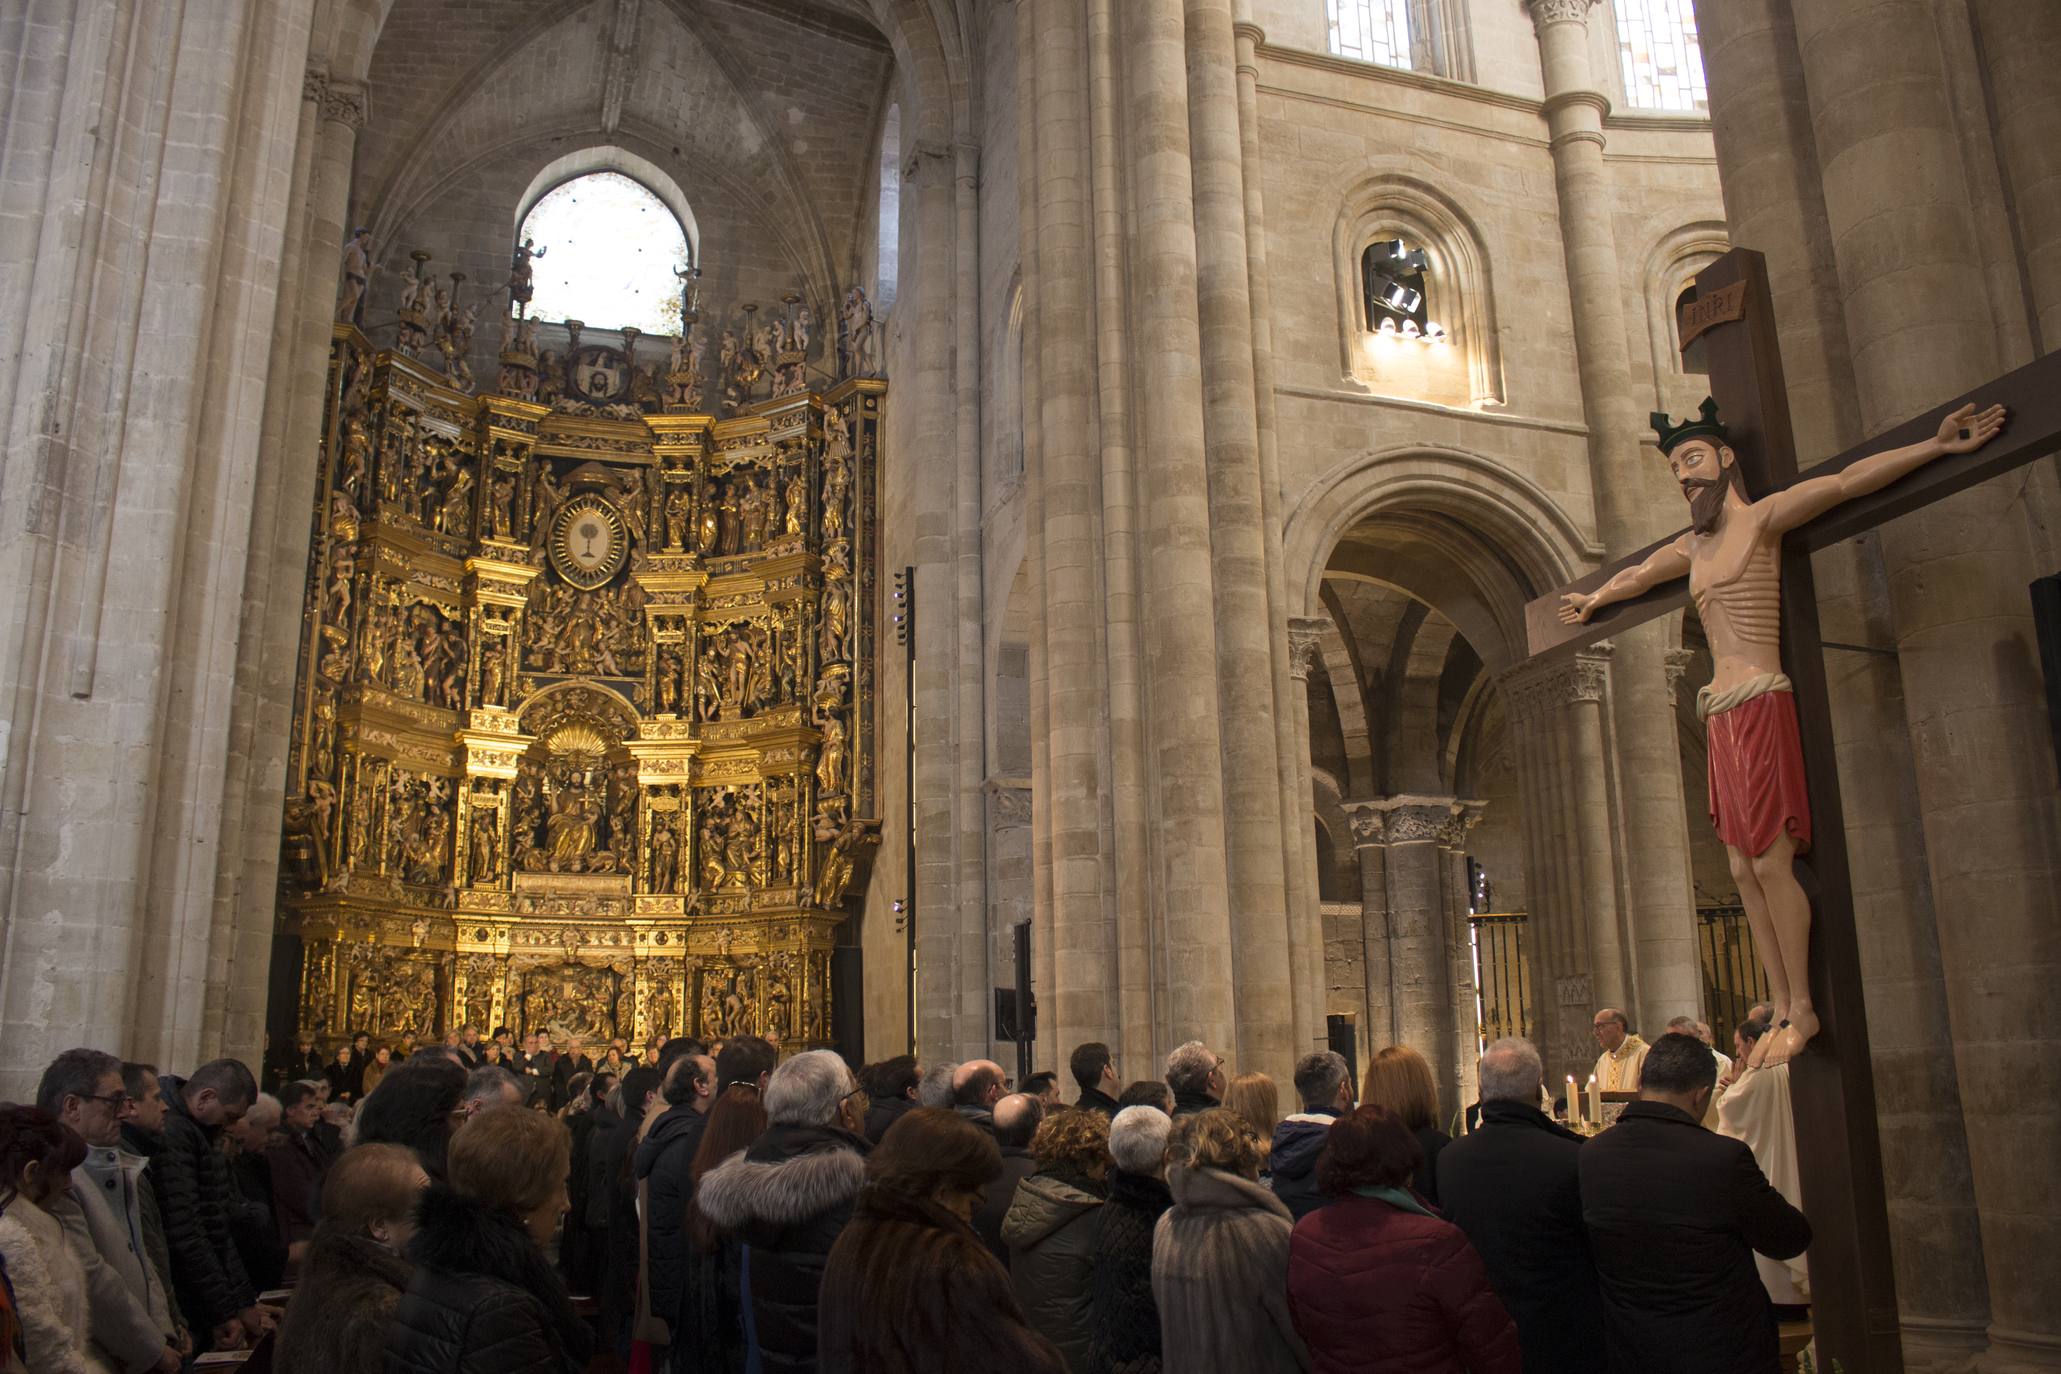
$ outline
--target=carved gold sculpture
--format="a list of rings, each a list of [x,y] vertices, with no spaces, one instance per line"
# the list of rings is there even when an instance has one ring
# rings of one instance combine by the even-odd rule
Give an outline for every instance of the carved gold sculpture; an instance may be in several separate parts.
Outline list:
[[[279,942],[297,976],[274,1002],[273,1034],[435,1036],[462,1022],[601,1038],[762,1032],[789,1049],[827,1043],[833,933],[872,842],[874,476],[885,382],[857,376],[821,393],[808,389],[809,317],[796,296],[770,325],[745,316],[708,381],[704,329],[653,366],[567,326],[512,319],[502,334],[496,392],[469,395],[471,320],[418,257],[418,274],[404,279],[400,347],[380,348],[349,321],[336,324],[282,856]],[[698,409],[703,388],[736,398],[720,415]]]

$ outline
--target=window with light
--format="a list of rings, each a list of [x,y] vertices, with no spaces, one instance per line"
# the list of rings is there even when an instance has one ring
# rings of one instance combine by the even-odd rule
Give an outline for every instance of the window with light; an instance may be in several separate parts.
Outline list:
[[[680,329],[680,283],[674,272],[688,268],[691,256],[685,231],[672,210],[641,182],[610,170],[566,180],[540,198],[523,220],[520,237],[534,240],[540,253],[533,261],[534,296],[528,314],[543,320],[579,319],[593,328],[611,330],[632,326],[647,334],[674,334]]]
[[[1708,100],[1695,15],[1691,0],[1614,0],[1626,102],[1632,108],[1689,113],[1707,111]]]
[[[1413,67],[1409,15],[1409,0],[1327,0],[1330,51],[1335,54],[1385,66],[1407,69]]]

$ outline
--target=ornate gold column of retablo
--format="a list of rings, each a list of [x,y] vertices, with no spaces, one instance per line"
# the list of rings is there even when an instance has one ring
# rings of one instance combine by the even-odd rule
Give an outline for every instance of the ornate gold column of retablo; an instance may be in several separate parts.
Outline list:
[[[399,349],[377,350],[352,324],[337,325],[286,822],[279,942],[298,968],[273,1033],[433,1037],[463,1023],[597,1039],[759,1033],[793,1049],[831,1041],[830,962],[844,903],[878,838],[874,810],[874,478],[885,382],[859,375],[819,393],[807,381],[812,353],[837,361],[796,297],[777,320],[741,310],[715,369],[698,321],[667,365],[641,366],[633,348],[586,342],[576,321],[541,338],[538,321],[509,320],[493,395],[470,395],[463,324],[420,270],[403,288]]]

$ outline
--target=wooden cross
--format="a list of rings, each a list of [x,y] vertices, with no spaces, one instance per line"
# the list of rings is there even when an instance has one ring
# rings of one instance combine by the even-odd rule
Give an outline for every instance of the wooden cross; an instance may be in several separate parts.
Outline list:
[[[1813,848],[1797,861],[1799,881],[1812,899],[1810,986],[1823,1030],[1790,1068],[1800,1180],[1815,1238],[1809,1252],[1819,1368],[1867,1371],[1903,1368],[1862,984],[1811,553],[2061,449],[2061,354],[2051,354],[1811,468],[1811,477],[1836,473],[1863,457],[1933,436],[1945,415],[1964,403],[2003,404],[2011,414],[2003,433],[1975,453],[1939,458],[1878,492],[1840,504],[1786,536],[1781,556],[1781,646],[1783,667],[1793,683],[1812,813]],[[1797,480],[1798,472],[1764,258],[1751,250],[1733,249],[1697,275],[1694,299],[1682,308],[1683,339],[1704,338],[1710,380],[1749,499],[1757,501]],[[1687,578],[1602,608],[1584,625],[1563,624],[1558,614],[1565,594],[1593,590],[1680,536],[1680,532],[1528,603],[1525,615],[1532,658],[1559,657],[1619,630],[1675,611],[1689,602]]]

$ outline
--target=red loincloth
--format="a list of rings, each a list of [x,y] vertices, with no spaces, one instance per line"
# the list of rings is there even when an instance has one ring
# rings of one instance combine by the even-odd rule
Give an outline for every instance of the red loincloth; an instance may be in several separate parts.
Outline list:
[[[1750,857],[1763,855],[1786,828],[1801,853],[1811,844],[1811,821],[1796,709],[1792,692],[1771,690],[1708,718],[1709,811],[1720,841]]]

